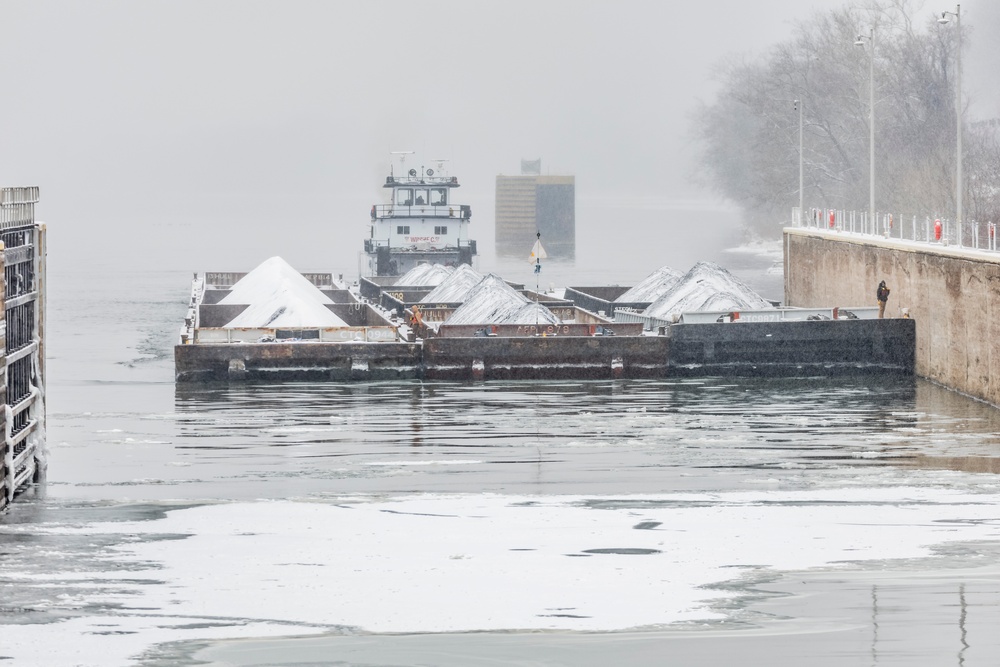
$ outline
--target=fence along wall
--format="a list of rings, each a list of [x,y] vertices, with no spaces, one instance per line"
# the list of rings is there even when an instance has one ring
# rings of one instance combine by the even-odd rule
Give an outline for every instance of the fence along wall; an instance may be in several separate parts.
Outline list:
[[[45,264],[45,226],[34,221],[34,207],[38,200],[38,187],[0,188],[0,260],[3,270],[3,319],[0,323],[0,331],[3,335],[2,366],[3,381],[0,390],[2,437],[0,445],[0,508],[4,507],[13,499],[16,492],[37,479],[44,468],[45,432],[44,384]]]
[[[786,304],[790,306],[818,307],[865,303],[875,305],[875,290],[880,280],[885,280],[891,291],[886,312],[887,317],[901,317],[905,308],[916,323],[916,374],[1000,406],[1000,351],[993,342],[1000,339],[1000,257],[996,252],[812,229],[786,228],[784,234],[784,272]]]

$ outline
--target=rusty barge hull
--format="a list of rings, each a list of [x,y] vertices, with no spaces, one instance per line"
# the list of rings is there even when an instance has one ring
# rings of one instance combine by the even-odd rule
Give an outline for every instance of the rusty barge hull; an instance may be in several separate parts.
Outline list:
[[[915,322],[905,319],[800,322],[758,322],[672,325],[663,336],[510,336],[436,337],[414,342],[286,342],[211,344],[187,343],[174,347],[177,382],[228,381],[379,381],[403,379],[451,380],[661,378],[711,376],[765,376],[788,377],[855,375],[914,375]]]

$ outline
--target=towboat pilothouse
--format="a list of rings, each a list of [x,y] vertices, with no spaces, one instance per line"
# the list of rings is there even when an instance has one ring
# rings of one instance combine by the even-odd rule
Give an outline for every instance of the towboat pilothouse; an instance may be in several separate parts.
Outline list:
[[[393,153],[400,157],[400,175],[395,174],[392,167],[384,185],[390,194],[388,203],[372,205],[370,235],[365,241],[361,272],[362,276],[391,276],[402,275],[420,263],[442,264],[448,266],[470,264],[477,253],[475,241],[470,239],[468,231],[471,215],[471,207],[453,202],[453,192],[459,187],[458,178],[444,174],[444,160],[435,160],[438,169],[422,167],[405,169],[405,157],[411,153]]]

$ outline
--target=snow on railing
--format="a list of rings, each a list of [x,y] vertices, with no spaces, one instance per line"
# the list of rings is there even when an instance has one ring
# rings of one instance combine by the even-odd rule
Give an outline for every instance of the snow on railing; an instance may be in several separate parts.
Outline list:
[[[0,229],[5,229],[13,227],[30,225],[34,224],[34,209],[39,197],[39,189],[36,185],[27,187],[8,187],[0,188]]]
[[[884,238],[889,238],[983,250],[997,251],[997,224],[992,221],[985,223],[973,220],[964,221],[960,224],[948,218],[876,212],[874,219],[865,211],[815,208],[807,209],[804,216],[797,206],[792,208],[792,226],[830,230]]]

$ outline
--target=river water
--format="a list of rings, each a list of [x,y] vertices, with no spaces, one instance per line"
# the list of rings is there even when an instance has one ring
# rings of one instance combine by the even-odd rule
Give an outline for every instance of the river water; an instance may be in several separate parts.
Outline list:
[[[47,482],[20,498],[0,521],[0,664],[25,665],[660,665],[664,664],[823,665],[985,665],[1000,662],[1000,483],[1000,412],[925,381],[893,378],[846,379],[439,383],[422,382],[179,387],[172,382],[172,348],[188,296],[189,272],[150,269],[115,276],[50,271],[48,386],[49,473]],[[775,256],[743,251],[715,256],[773,299],[781,279],[768,272]],[[604,266],[579,281],[606,284],[614,267]],[[573,267],[555,265],[544,276],[564,284]],[[658,266],[620,272],[625,285]]]

